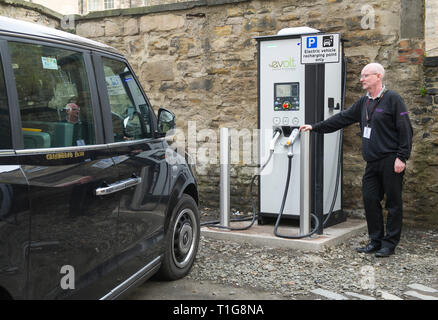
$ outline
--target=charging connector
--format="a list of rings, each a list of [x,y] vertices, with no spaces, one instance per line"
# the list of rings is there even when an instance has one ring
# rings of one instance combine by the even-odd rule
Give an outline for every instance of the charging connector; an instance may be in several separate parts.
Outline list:
[[[298,129],[294,129],[291,134],[289,138],[286,143],[286,145],[288,148],[288,157],[291,158],[293,157],[293,145],[295,142],[295,141],[299,135],[299,131]]]
[[[273,152],[275,148],[275,146],[278,140],[282,133],[282,130],[280,128],[276,128],[274,131],[274,134],[272,139],[270,143],[270,151]]]

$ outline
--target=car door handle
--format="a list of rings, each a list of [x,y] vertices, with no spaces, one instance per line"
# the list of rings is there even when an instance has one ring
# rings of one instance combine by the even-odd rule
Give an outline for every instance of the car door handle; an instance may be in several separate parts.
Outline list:
[[[98,188],[95,191],[95,195],[100,196],[109,194],[117,192],[136,185],[140,184],[142,180],[140,177],[135,177],[123,180],[111,184],[104,187]]]

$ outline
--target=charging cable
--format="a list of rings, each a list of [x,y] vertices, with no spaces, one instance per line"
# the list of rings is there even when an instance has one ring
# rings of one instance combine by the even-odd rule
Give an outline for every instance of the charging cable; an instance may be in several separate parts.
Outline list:
[[[286,184],[284,192],[281,206],[280,211],[275,224],[274,229],[274,235],[278,237],[290,239],[298,239],[311,236],[318,230],[319,226],[319,221],[315,214],[310,214],[312,218],[313,218],[315,222],[315,226],[313,230],[309,233],[302,235],[283,235],[278,232],[278,228],[287,198],[290,180],[292,173],[293,148],[294,143],[299,134],[298,129],[294,129],[292,133],[290,138],[287,143],[288,147],[288,170]]]

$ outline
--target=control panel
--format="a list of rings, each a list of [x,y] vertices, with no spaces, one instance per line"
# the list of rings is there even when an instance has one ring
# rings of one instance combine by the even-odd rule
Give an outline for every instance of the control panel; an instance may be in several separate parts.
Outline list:
[[[274,83],[274,111],[291,111],[291,110],[295,111],[299,110],[299,82],[293,82],[289,83]]]

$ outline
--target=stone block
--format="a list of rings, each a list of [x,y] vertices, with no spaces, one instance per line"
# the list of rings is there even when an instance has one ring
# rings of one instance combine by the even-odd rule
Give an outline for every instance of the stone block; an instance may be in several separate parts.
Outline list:
[[[152,16],[148,15],[140,17],[140,30],[143,34],[145,32],[156,31],[169,31],[183,28],[185,24],[185,20],[182,16],[171,14],[167,14],[165,15],[158,15]]]
[[[242,16],[243,14],[242,9],[238,7],[234,7],[236,8],[231,8],[227,9],[227,16],[230,17],[235,17]]]
[[[228,25],[226,26],[220,26],[216,27],[214,32],[216,36],[224,36],[231,35],[232,33],[232,26]]]
[[[142,79],[146,79],[149,81],[174,81],[174,74],[173,70],[174,62],[173,60],[162,60],[160,61],[148,62],[141,64],[141,69]]]
[[[81,23],[77,25],[76,29],[76,33],[81,36],[88,38],[104,37],[105,33],[105,27],[101,23],[95,22],[84,22],[86,23]]]
[[[227,19],[227,25],[242,25],[242,24],[244,20],[244,18],[240,17],[231,17]]]
[[[250,32],[262,32],[271,31],[269,30],[275,31],[276,27],[276,21],[274,17],[268,16],[261,16],[263,17],[258,17],[252,18],[244,23],[244,27],[245,31]]]
[[[150,43],[149,44],[149,48],[153,50],[167,50],[169,46],[169,44],[167,40],[162,38],[160,38]]]
[[[142,52],[140,51],[144,49],[142,38],[141,40],[138,36],[128,36],[124,37],[124,45],[130,55],[132,55]]]
[[[126,35],[137,35],[139,32],[139,23],[138,19],[132,18],[131,17],[124,25],[124,30],[123,34]]]
[[[299,20],[299,18],[296,14],[292,13],[287,13],[289,14],[282,15],[279,17],[277,19],[282,22],[289,21]]]
[[[120,24],[112,21],[113,20],[106,20],[104,26],[105,24],[105,36],[109,37],[110,36],[118,36],[121,34],[121,30],[122,28]]]
[[[175,38],[171,40],[170,45],[171,47],[176,48],[177,51],[179,55],[183,55],[187,54],[189,50],[195,47],[193,38]]]
[[[190,89],[193,90],[204,90],[208,91],[212,88],[213,82],[211,79],[196,79],[190,83]]]

